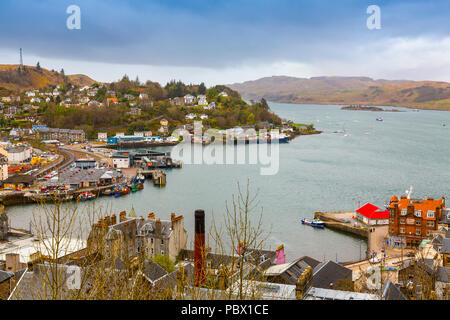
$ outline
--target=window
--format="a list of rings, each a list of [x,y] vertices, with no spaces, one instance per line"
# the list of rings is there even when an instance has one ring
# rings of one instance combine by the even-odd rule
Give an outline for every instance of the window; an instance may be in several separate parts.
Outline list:
[[[416,229],[416,235],[421,235],[421,229]]]
[[[405,233],[405,228],[403,227],[400,228],[400,233]]]
[[[422,215],[422,211],[420,210],[415,210],[414,215],[417,217],[421,217]]]
[[[421,226],[421,221],[420,220],[416,220],[416,226]]]
[[[164,243],[164,241],[165,240],[161,239],[161,245],[165,244]]]
[[[427,226],[430,227],[434,227],[434,221],[427,221]]]
[[[427,232],[427,236],[430,236],[431,234],[431,230],[427,230],[426,234]]]
[[[401,219],[400,222],[400,224],[405,224],[405,222],[406,224],[405,219]]]
[[[161,253],[163,256],[165,252],[163,251],[165,250],[161,250]]]
[[[427,217],[430,218],[434,218],[434,211],[430,210],[427,212]]]
[[[407,209],[406,208],[401,210],[401,214],[402,216],[406,216],[407,214]]]

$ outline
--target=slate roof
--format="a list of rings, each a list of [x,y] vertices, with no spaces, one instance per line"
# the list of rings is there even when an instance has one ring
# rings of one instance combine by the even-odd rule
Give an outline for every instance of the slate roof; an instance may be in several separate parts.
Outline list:
[[[84,182],[98,182],[101,178],[108,179],[114,177],[120,177],[121,175],[118,171],[107,168],[93,169],[95,168],[87,169],[83,169],[79,167],[74,168],[70,168],[62,171],[59,175],[59,183],[57,179],[56,182],[50,181],[46,184],[56,184],[67,185],[65,184],[78,185]]]
[[[8,280],[13,277],[14,277],[14,273],[8,272],[1,270],[0,271],[0,283],[1,283]]]
[[[382,291],[382,296],[384,300],[408,300],[406,297],[394,283],[389,279],[385,284]]]
[[[311,257],[305,256],[283,265],[277,265],[270,268],[266,270],[265,275],[270,277],[271,276],[278,276],[282,278],[286,283],[291,284],[297,284],[298,279],[301,275],[307,268],[309,266],[314,270],[321,262]]]
[[[444,240],[443,238],[442,253],[449,254],[450,254],[450,238],[445,238]]]
[[[317,288],[332,289],[331,284],[336,284],[338,280],[352,280],[352,270],[349,269],[332,261],[328,261],[318,264],[313,270],[313,275],[312,286]]]
[[[436,280],[441,282],[450,283],[450,267],[439,267],[437,271],[436,278]]]
[[[148,260],[144,262],[143,270],[142,271],[146,278],[147,278],[153,282],[168,274],[168,272],[167,271],[152,260]]]

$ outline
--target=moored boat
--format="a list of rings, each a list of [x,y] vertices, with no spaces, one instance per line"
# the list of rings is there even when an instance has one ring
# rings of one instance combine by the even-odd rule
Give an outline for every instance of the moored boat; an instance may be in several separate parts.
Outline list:
[[[95,194],[88,192],[84,192],[82,193],[78,196],[78,200],[83,201],[92,200],[96,198]]]
[[[313,227],[319,228],[323,228],[325,227],[325,223],[322,221],[318,219],[310,220],[306,218],[304,218],[301,220],[302,224],[304,224],[309,225]]]

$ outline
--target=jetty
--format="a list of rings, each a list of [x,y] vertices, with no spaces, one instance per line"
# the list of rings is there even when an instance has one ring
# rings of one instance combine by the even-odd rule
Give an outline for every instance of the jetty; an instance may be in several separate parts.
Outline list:
[[[351,217],[356,213],[348,211],[328,212],[321,212],[319,211],[315,213],[314,217],[324,222],[326,227],[332,229],[352,234],[364,238],[369,238],[369,233],[367,228],[362,226],[355,226],[350,223]]]
[[[154,184],[157,185],[162,186],[166,185],[166,175],[162,170],[156,169],[154,170],[140,170],[139,173],[143,175],[146,179],[149,178],[151,178],[152,179]]]

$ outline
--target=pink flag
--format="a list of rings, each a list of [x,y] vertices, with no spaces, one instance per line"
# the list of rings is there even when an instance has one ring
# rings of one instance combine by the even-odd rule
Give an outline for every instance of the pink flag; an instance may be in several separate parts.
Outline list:
[[[284,245],[281,245],[277,248],[276,253],[276,258],[277,260],[276,265],[285,264],[285,258],[284,249]]]

